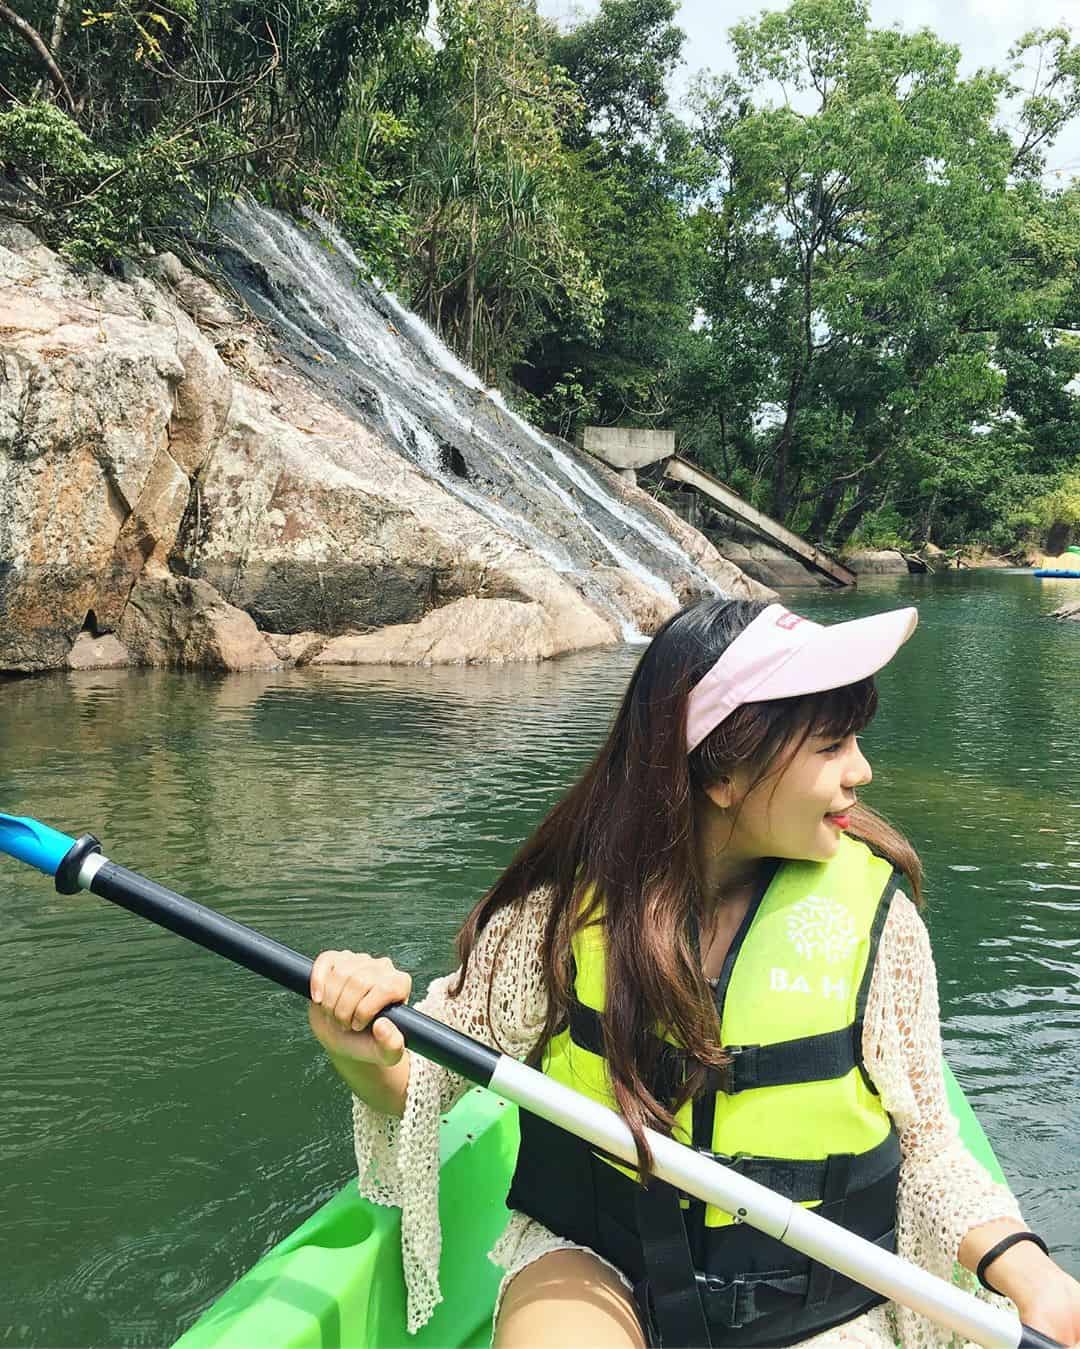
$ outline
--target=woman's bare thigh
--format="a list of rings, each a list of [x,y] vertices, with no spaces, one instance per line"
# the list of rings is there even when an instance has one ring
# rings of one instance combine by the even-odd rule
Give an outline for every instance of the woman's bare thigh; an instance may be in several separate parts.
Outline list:
[[[588,1346],[592,1349],[644,1349],[644,1341],[630,1292],[610,1268],[589,1252],[578,1250],[555,1250],[528,1265],[512,1279],[502,1298],[492,1349],[566,1349],[570,1346]]]

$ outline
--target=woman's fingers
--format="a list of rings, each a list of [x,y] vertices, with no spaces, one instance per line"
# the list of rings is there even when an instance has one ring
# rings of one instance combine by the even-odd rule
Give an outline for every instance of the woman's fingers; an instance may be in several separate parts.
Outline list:
[[[405,1041],[400,1031],[385,1016],[375,1019],[371,1027],[372,1038],[379,1055],[379,1061],[385,1066],[392,1066],[399,1062],[405,1050]]]
[[[363,1062],[378,1063],[381,1054],[370,1032],[357,1034],[343,1027],[328,1013],[313,1003],[309,1005],[309,1022],[312,1032],[327,1051],[333,1055]]]
[[[342,1027],[333,1016],[314,1004],[309,1004],[309,1023],[314,1034],[327,1051],[337,1056],[384,1067],[393,1067],[402,1059],[406,1048],[404,1037],[386,1017],[378,1017],[370,1029],[359,1033]]]
[[[379,1013],[392,1004],[407,1001],[411,993],[411,976],[395,968],[391,960],[348,951],[327,951],[321,953],[313,963],[311,981],[311,1000],[340,1026],[355,1033],[367,1030]],[[379,1048],[400,1058],[400,1048],[395,1040]]]
[[[320,952],[313,963],[310,984],[311,1001],[319,1005],[324,1002],[327,980],[334,966],[334,961],[336,957],[345,953],[332,950]]]
[[[361,1030],[367,1027],[384,1008],[395,1003],[407,1001],[411,990],[411,977],[396,970],[387,962],[389,970],[379,972],[380,977],[364,991],[353,1008],[351,1023],[352,1029]]]
[[[366,1024],[353,1026],[356,1009],[371,990],[370,978],[362,971],[355,973],[345,973],[341,976],[336,997],[332,1005],[328,1000],[326,1004],[327,1008],[341,1025],[359,1030],[365,1028]]]

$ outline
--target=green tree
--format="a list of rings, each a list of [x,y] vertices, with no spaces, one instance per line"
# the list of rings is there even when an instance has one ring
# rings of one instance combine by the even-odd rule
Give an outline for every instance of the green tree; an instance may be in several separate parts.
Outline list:
[[[669,105],[667,82],[680,60],[686,34],[673,23],[679,8],[677,0],[602,0],[596,16],[576,24],[565,33],[548,28],[549,59],[565,70],[582,97],[588,115],[578,142],[583,148],[593,137],[613,152],[656,135]]]
[[[738,75],[699,90],[697,107],[702,143],[716,159],[719,189],[708,203],[711,273],[701,291],[709,336],[723,362],[747,327],[746,305],[769,338],[760,403],[776,405],[779,415],[765,435],[769,468],[767,505],[774,515],[842,545],[869,513],[895,501],[908,520],[923,515],[953,463],[979,448],[973,427],[994,420],[1006,383],[994,361],[996,336],[1009,324],[1027,329],[1052,322],[1075,264],[1066,261],[1065,231],[1036,257],[1030,247],[1035,223],[1048,220],[1037,182],[1041,154],[1074,107],[1074,56],[1055,39],[1055,96],[1025,101],[1021,142],[1015,145],[997,126],[994,114],[1010,86],[1005,75],[985,71],[965,80],[957,75],[959,52],[926,30],[914,34],[872,29],[862,0],[794,0],[788,8],[731,30]],[[1044,39],[1030,33],[1013,53],[1018,62]],[[765,97],[778,84],[784,101]]]
[[[396,170],[407,186],[406,204],[414,224],[401,277],[413,303],[469,363],[493,380],[503,375],[553,307],[560,307],[588,328],[595,323],[603,291],[575,237],[572,202],[566,188],[567,158],[561,130],[581,118],[581,103],[563,74],[545,62],[541,24],[528,0],[444,0],[438,13],[443,45],[433,57],[427,94],[417,111],[417,132]]]
[[[416,30],[426,16],[425,0],[164,0],[76,9],[68,0],[24,0],[19,13],[0,5],[0,152],[7,210],[29,220],[74,256],[108,263],[148,242],[158,246],[211,202],[215,193],[244,184],[294,200],[321,171],[320,157],[333,143],[356,69],[403,28]]]
[[[666,83],[679,60],[685,34],[673,23],[678,8],[674,0],[603,0],[597,15],[561,34],[548,26],[548,58],[564,71],[582,99],[584,118],[564,125],[563,140],[571,154],[566,185],[574,201],[578,244],[602,279],[605,295],[601,322],[588,329],[564,309],[550,308],[543,329],[513,373],[515,381],[548,411],[548,428],[566,433],[587,415],[603,423],[671,421],[677,353],[692,320],[694,242],[686,203],[700,182],[700,156],[682,123],[670,113]],[[567,418],[554,395],[570,369],[585,393]]]

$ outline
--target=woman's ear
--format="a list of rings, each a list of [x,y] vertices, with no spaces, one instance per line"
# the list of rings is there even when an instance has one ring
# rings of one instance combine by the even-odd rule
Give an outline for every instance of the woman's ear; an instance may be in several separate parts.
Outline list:
[[[723,810],[730,809],[735,800],[735,785],[729,777],[722,777],[712,784],[704,788],[705,795],[719,808]]]

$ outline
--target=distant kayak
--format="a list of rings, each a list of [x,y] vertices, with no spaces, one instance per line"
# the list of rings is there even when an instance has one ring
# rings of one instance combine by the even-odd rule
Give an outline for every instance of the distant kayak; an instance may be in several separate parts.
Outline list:
[[[1045,578],[1080,579],[1080,565],[1076,569],[1071,570],[1052,568],[1042,568],[1034,569],[1033,573],[1036,577]],[[1076,559],[1080,564],[1080,556]]]
[[[352,1181],[224,1293],[177,1342],[176,1349],[387,1349],[407,1345],[435,1349],[479,1349],[490,1344],[492,1313],[501,1273],[486,1257],[509,1218],[504,1201],[516,1158],[519,1138],[517,1108],[484,1090],[471,1089],[444,1120],[441,1134],[439,1207],[443,1236],[440,1278],[443,1301],[415,1337],[406,1328],[406,1298],[400,1254],[400,1211],[364,1201]],[[943,1065],[950,1104],[967,1150],[1000,1182],[1004,1178],[987,1138],[947,1064]]]

